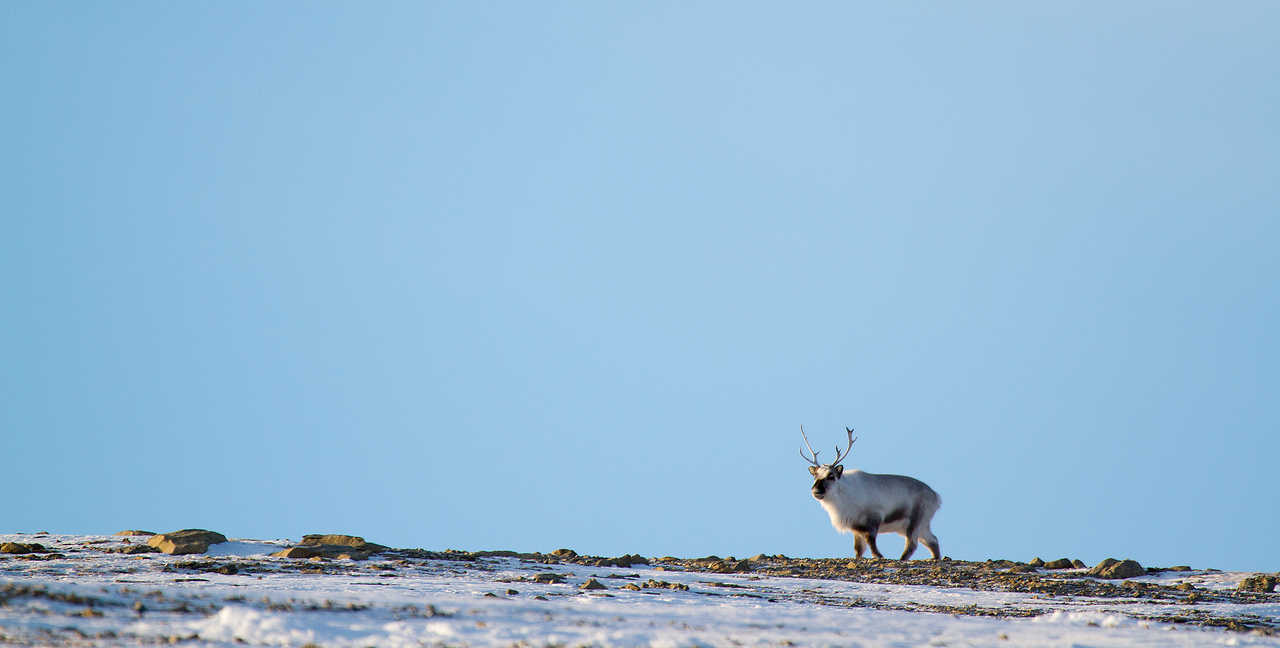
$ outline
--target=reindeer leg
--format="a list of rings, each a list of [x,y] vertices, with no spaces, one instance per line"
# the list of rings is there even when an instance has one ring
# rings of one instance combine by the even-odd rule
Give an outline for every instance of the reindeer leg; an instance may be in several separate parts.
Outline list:
[[[866,542],[875,558],[884,558],[876,544],[876,539],[881,521],[877,516],[872,518],[863,520],[851,525],[850,530],[857,536],[861,536],[865,538]],[[855,540],[855,548],[857,548],[857,540]]]
[[[941,560],[942,556],[939,543],[936,537],[931,531],[930,529],[926,528],[921,532],[920,536],[924,544],[928,548],[932,555],[932,560]]]
[[[867,525],[866,538],[867,536],[867,542],[872,553],[875,558],[880,559],[884,557],[877,546],[876,541],[879,525],[878,521],[874,521],[873,523]]]
[[[908,560],[917,548],[917,542],[915,538],[910,536],[906,536],[906,542],[903,553],[898,560]]]
[[[883,556],[876,544],[876,534],[873,532],[867,535],[868,544],[874,557],[882,560]]]
[[[920,523],[920,512],[918,506],[912,513],[905,531],[903,534],[905,541],[904,551],[899,560],[907,561],[917,548],[917,539]]]
[[[855,549],[857,558],[861,559],[866,549],[866,544],[863,535],[855,533]]]

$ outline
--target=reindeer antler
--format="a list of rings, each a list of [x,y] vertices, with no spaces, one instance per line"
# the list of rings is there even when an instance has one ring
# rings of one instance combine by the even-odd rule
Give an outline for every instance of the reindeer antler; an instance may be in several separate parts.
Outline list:
[[[800,451],[800,455],[814,466],[817,467],[822,466],[817,460],[818,451],[813,450],[804,433],[803,426],[801,424],[801,431],[802,437],[812,456],[812,457],[805,456],[803,448]]]
[[[853,430],[847,427],[846,430],[848,437],[848,446],[842,455],[837,444],[836,446],[837,458],[832,462],[832,466],[838,464],[845,458],[847,458],[848,454],[857,438],[853,436]]]

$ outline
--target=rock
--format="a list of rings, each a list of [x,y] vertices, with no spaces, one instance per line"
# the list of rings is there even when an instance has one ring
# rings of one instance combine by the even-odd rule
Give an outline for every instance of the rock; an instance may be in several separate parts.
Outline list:
[[[1187,572],[1192,571],[1192,567],[1185,565],[1176,565],[1168,568],[1167,567],[1167,571],[1180,572]]]
[[[114,535],[119,536],[150,536],[157,535],[153,532],[141,530],[124,530],[115,533]]]
[[[750,571],[750,566],[749,561],[734,561],[730,559],[716,562],[709,566],[712,573],[737,573],[746,571]]]
[[[601,567],[618,567],[625,568],[637,563],[648,564],[648,559],[639,556],[625,555],[617,558],[605,558],[594,561],[594,566]]]
[[[526,558],[526,555],[522,554],[519,552],[508,550],[481,550],[483,551],[465,552],[474,558],[495,557],[520,558]]]
[[[365,560],[370,557],[371,552],[355,550],[347,546],[339,545],[299,545],[269,554],[273,557],[278,557],[296,559],[320,559],[325,558],[334,559]]]
[[[551,553],[552,556],[568,558],[572,558],[578,556],[577,552],[571,549],[565,548],[561,548],[553,551]]]
[[[272,557],[278,557],[298,559],[333,559],[366,560],[373,554],[388,550],[386,546],[367,542],[363,537],[340,534],[306,534],[300,544],[271,554]]]
[[[1132,560],[1117,560],[1112,557],[1104,560],[1090,570],[1089,575],[1107,579],[1117,579],[1134,577],[1146,574],[1146,570],[1137,562]]]
[[[159,553],[161,549],[145,544],[131,544],[118,547],[110,548],[106,550],[113,553],[127,554]]]
[[[689,586],[679,583],[672,583],[664,581],[659,581],[654,579],[650,579],[641,585],[644,588],[649,588],[668,589],[682,591],[689,591]]]
[[[1044,568],[1051,570],[1074,568],[1074,564],[1070,558],[1061,558],[1044,564]]]
[[[44,553],[48,553],[51,551],[39,543],[24,543],[6,542],[0,545],[0,553],[17,554]]]
[[[200,529],[186,529],[163,534],[154,535],[148,540],[147,544],[167,554],[180,555],[203,553],[208,550],[209,545],[226,542],[227,538],[221,533]]]
[[[1078,559],[1072,560],[1072,566],[1075,568],[1085,568],[1088,566],[1084,562]]]
[[[374,553],[386,551],[388,547],[374,543],[367,542],[363,537],[340,534],[306,534],[299,545],[308,546],[334,546],[346,548],[353,548],[365,552]]]
[[[1041,558],[1035,557],[1027,564],[1033,567],[1039,568],[1047,564]]]
[[[1136,561],[1126,559],[1112,565],[1103,572],[1102,577],[1107,578],[1115,578],[1119,579],[1128,578],[1145,575],[1148,572]]]
[[[565,579],[563,575],[556,573],[538,573],[533,576],[531,580],[534,582],[548,584],[559,584],[564,583]]]
[[[585,590],[598,590],[609,589],[595,578],[590,578],[580,586],[580,589]]]
[[[1100,572],[1119,562],[1117,559],[1111,558],[1106,558],[1093,567],[1090,572],[1090,575],[1099,575]]]
[[[1246,578],[1239,584],[1237,589],[1241,591],[1259,592],[1266,593],[1274,592],[1280,581],[1276,576],[1264,574],[1256,574]]]
[[[279,551],[270,554],[271,557],[277,557],[299,559],[304,559],[321,556],[322,552],[315,547],[299,546],[295,546]]]
[[[340,534],[305,534],[300,545],[339,545],[353,547],[358,547],[367,544],[363,537]]]

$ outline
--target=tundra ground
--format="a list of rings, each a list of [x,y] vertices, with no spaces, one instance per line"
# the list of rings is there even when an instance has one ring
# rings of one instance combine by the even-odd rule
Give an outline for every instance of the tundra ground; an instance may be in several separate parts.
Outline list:
[[[307,549],[286,541],[230,540],[193,555],[169,555],[142,548],[146,537],[63,535],[5,535],[0,540],[40,551],[0,555],[0,645],[113,646],[187,642],[191,645],[382,646],[758,646],[835,645],[1057,646],[1081,643],[1096,646],[1176,646],[1239,645],[1280,646],[1280,594],[1238,588],[1250,574],[1186,568],[1146,569],[1131,578],[1101,579],[1078,567],[1058,568],[1008,561],[912,561],[790,558],[782,556],[679,558],[581,556],[567,549],[549,553],[436,551],[365,546],[365,550]],[[270,556],[285,549],[296,558]]]

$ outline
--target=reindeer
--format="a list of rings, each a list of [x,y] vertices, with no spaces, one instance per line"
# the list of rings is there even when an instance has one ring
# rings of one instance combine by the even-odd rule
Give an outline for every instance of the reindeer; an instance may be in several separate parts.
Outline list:
[[[942,504],[939,495],[925,483],[907,476],[867,473],[856,469],[846,472],[841,464],[856,441],[852,429],[846,427],[848,446],[842,454],[836,444],[836,459],[828,464],[820,464],[801,426],[802,437],[811,455],[806,457],[802,448],[800,455],[813,465],[808,469],[815,480],[810,492],[829,514],[831,522],[837,531],[854,533],[857,558],[861,558],[868,545],[874,557],[883,558],[876,544],[877,533],[891,532],[903,535],[906,542],[900,561],[908,559],[917,548],[917,540],[923,541],[935,560],[941,560],[940,546],[930,527],[930,521]]]

